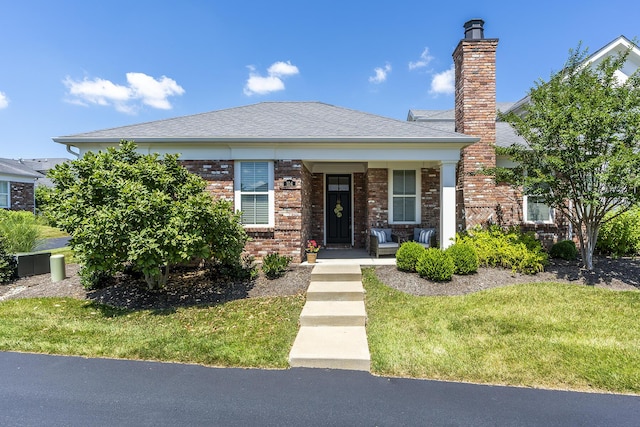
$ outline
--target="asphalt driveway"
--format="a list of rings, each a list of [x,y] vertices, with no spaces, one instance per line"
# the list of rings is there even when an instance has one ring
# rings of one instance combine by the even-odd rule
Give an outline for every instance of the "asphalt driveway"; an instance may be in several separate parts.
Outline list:
[[[632,396],[552,391],[419,380],[382,378],[361,372],[313,369],[268,370],[212,368],[194,365],[69,357],[0,352],[0,425],[15,426],[198,425],[247,426],[251,425],[340,426],[430,425],[517,426],[637,426],[640,419],[640,397]]]

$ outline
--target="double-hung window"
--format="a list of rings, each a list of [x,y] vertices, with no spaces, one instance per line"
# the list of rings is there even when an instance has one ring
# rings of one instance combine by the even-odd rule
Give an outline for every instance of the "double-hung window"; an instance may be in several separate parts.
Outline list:
[[[392,223],[419,223],[420,214],[419,197],[420,190],[419,175],[419,171],[415,170],[392,170],[390,180],[391,187],[390,196],[390,204],[391,210],[390,215]]]
[[[265,161],[242,161],[236,163],[235,174],[235,203],[236,209],[241,211],[241,221],[244,226],[267,227],[273,226],[274,220],[273,162]]]
[[[0,181],[0,208],[8,208],[10,207],[9,203],[10,199],[9,190],[10,186],[8,181]]]
[[[547,205],[543,201],[542,197],[538,196],[525,195],[523,198],[523,209],[525,216],[525,222],[548,223],[553,223],[553,210]]]

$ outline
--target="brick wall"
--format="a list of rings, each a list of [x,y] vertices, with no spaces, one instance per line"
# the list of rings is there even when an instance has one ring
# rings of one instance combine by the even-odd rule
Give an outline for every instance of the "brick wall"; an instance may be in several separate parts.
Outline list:
[[[204,161],[200,160],[184,160],[180,162],[188,171],[201,177],[207,181],[206,191],[216,197],[223,198],[233,202],[234,198],[234,162],[231,160],[222,160],[218,161],[208,160]]]
[[[324,174],[320,173],[311,174],[311,190],[310,199],[311,213],[310,236],[320,244],[324,241],[325,234],[324,229]]]
[[[367,206],[367,198],[365,180],[365,173],[353,173],[352,177],[353,181],[353,185],[354,215],[353,220],[354,242],[354,248],[362,248],[366,247],[367,223],[367,211],[364,206]]]
[[[35,193],[35,185],[31,183],[10,182],[9,185],[11,210],[20,210],[34,212],[35,204],[34,199]]]

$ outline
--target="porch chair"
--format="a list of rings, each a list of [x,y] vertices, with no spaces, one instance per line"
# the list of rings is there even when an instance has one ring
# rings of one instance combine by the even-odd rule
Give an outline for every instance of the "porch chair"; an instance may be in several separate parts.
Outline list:
[[[423,247],[428,248],[432,247],[435,242],[435,238],[436,232],[435,228],[414,228],[413,237],[413,241],[418,243],[422,245]]]
[[[390,228],[381,229],[379,228],[372,228],[370,235],[370,254],[375,254],[377,259],[381,255],[395,255],[395,254],[399,247],[399,240],[397,236],[392,233]]]

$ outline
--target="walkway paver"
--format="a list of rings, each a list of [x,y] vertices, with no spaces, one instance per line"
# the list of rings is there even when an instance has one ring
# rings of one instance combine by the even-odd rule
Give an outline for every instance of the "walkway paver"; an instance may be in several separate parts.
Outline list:
[[[292,367],[325,368],[370,371],[370,357],[365,327],[366,321],[366,312],[364,302],[364,291],[360,267],[355,264],[317,264],[311,274],[311,281],[307,294],[307,300],[300,317],[300,329],[289,356],[289,362]]]

